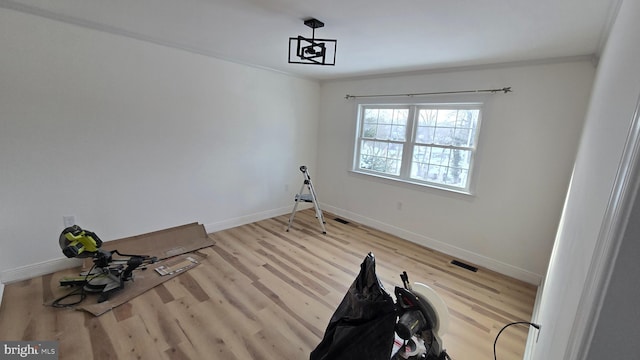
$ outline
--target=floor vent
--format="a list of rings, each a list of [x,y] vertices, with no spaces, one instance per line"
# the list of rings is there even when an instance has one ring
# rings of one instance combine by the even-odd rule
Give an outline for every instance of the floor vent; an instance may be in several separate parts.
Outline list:
[[[478,270],[478,268],[461,262],[456,260],[452,260],[454,261],[451,261],[451,264],[458,266],[473,272],[477,272]]]
[[[349,224],[349,221],[343,220],[345,219],[338,218],[334,218],[334,220],[340,223],[345,224]]]

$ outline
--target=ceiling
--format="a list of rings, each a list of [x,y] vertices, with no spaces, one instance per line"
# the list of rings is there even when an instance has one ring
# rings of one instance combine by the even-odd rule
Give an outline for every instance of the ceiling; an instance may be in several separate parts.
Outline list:
[[[0,8],[7,8],[223,59],[289,74],[322,80],[380,74],[583,56],[599,55],[620,0],[397,0],[393,1],[369,0],[121,0],[0,0]],[[337,39],[336,66],[288,64],[289,37],[311,37],[312,29],[304,25],[303,20],[310,17],[320,19],[326,25],[315,30],[316,38]]]

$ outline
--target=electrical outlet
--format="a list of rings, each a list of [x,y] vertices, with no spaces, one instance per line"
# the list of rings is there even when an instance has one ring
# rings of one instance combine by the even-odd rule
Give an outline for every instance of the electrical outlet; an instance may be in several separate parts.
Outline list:
[[[75,216],[71,215],[67,216],[63,216],[63,221],[65,229],[66,228],[75,225]]]

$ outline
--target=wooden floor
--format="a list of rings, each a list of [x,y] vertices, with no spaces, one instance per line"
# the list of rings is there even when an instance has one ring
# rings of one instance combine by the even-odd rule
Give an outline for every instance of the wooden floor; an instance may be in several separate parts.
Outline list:
[[[493,359],[493,342],[498,331],[508,322],[530,319],[536,290],[534,286],[482,269],[475,273],[450,264],[452,258],[358,224],[342,224],[326,213],[328,235],[322,235],[313,211],[298,211],[291,232],[285,232],[288,215],[210,234],[217,242],[215,246],[199,251],[207,256],[203,264],[149,291],[127,303],[99,317],[80,311],[43,306],[45,298],[66,293],[69,289],[57,287],[60,276],[77,273],[77,268],[7,285],[0,311],[0,340],[58,340],[61,359],[306,359],[321,339],[330,318],[359,271],[359,267],[369,251],[375,254],[377,272],[388,292],[401,283],[399,274],[406,269],[411,280],[431,285],[447,303],[450,313],[450,329],[443,338],[444,346],[454,360],[474,360]],[[502,333],[497,344],[498,360],[522,359],[528,329],[516,325]]]

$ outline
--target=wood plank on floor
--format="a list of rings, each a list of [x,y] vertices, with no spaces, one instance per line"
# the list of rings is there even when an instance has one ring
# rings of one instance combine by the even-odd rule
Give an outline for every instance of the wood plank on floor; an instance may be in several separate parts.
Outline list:
[[[482,268],[475,273],[450,264],[452,257],[353,222],[343,224],[334,220],[335,216],[325,213],[327,234],[322,235],[313,209],[299,211],[290,232],[285,232],[289,215],[281,216],[210,234],[216,245],[199,251],[206,256],[201,265],[139,296],[123,306],[98,317],[83,312],[44,306],[45,301],[65,293],[57,284],[58,278],[76,271],[72,269],[6,285],[0,312],[0,340],[59,340],[60,359],[306,359],[321,339],[330,318],[357,274],[361,263],[369,251],[375,253],[377,273],[388,292],[401,283],[399,273],[407,270],[411,280],[424,283],[434,288],[450,309],[450,328],[443,338],[444,346],[454,360],[492,360],[494,337],[507,322],[530,320],[537,287]],[[524,327],[512,327],[500,336],[498,351],[500,359],[522,359],[528,330]]]

